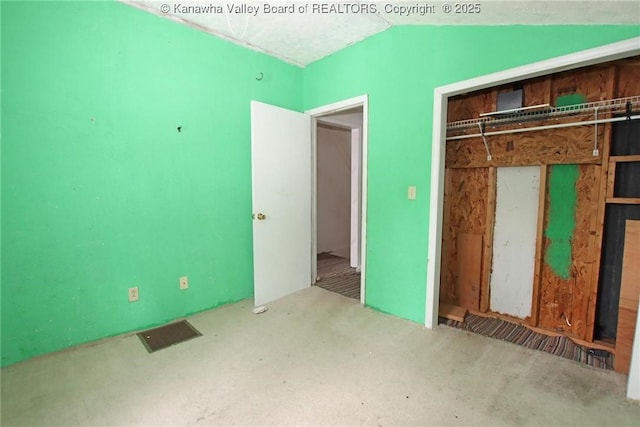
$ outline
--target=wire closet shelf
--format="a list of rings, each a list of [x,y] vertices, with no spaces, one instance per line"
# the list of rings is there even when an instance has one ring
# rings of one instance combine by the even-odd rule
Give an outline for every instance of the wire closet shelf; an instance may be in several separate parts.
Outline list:
[[[543,106],[539,109],[506,112],[498,117],[492,116],[456,121],[447,123],[446,131],[461,131],[473,128],[484,127],[491,127],[552,119],[559,119],[563,117],[568,117],[595,116],[598,121],[598,114],[625,114],[630,118],[631,111],[640,107],[640,95],[634,96],[558,107],[551,107]],[[587,122],[579,122],[575,125],[586,124],[591,124]]]

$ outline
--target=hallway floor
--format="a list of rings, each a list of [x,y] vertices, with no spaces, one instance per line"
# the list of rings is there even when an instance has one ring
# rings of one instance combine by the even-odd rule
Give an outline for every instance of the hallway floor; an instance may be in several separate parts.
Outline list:
[[[639,425],[640,405],[625,400],[626,376],[449,327],[429,331],[420,325],[364,308],[357,302],[314,286],[271,304],[267,312],[254,316],[250,299],[187,318],[204,336],[149,354],[136,336],[131,334],[22,362],[2,369],[2,426],[23,425],[128,425],[371,425],[375,426],[398,425]]]
[[[317,255],[317,274],[319,278],[315,285],[332,292],[360,301],[361,291],[361,275],[356,269],[351,267],[349,259],[325,253]]]

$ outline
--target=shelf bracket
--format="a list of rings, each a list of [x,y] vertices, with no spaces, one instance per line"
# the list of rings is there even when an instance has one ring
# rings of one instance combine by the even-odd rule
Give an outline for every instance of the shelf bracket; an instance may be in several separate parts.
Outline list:
[[[487,156],[487,160],[491,162],[492,158],[488,145],[485,135],[485,123],[483,122],[479,122],[478,125],[480,129],[481,136],[486,150]]]
[[[598,144],[598,107],[598,106],[594,107],[595,123],[595,134],[594,143],[593,156],[597,156],[599,155]]]

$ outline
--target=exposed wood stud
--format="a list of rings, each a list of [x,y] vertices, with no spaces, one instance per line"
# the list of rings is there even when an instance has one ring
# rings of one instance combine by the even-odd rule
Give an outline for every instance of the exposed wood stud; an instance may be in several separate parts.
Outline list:
[[[497,171],[495,167],[488,168],[487,187],[486,224],[484,242],[483,262],[482,260],[483,269],[480,296],[480,312],[486,312],[489,310],[490,294],[490,283],[492,266],[493,248],[493,236],[495,219]]]
[[[610,161],[609,164],[608,174],[607,181],[607,188],[606,195],[607,199],[613,198],[614,196],[615,175],[616,171],[616,162]]]
[[[531,314],[529,322],[530,326],[537,326],[539,318],[540,292],[542,276],[543,252],[544,228],[544,216],[546,203],[547,185],[547,165],[541,165],[540,172],[540,185],[539,183],[540,192],[538,208],[538,218],[536,244],[534,274],[534,280],[532,292],[532,303]]]
[[[598,288],[600,273],[600,267],[605,216],[608,181],[607,178],[609,162],[612,131],[612,125],[609,123],[604,126],[604,134],[602,140],[600,151],[602,159],[597,185],[599,185],[599,193],[597,201],[597,211],[594,219],[594,223],[592,242],[590,246],[589,259],[591,263],[590,273],[590,294],[586,317],[587,315],[585,340],[592,342],[594,338],[595,328],[595,315],[597,300]],[[618,83],[618,78],[617,67],[613,65],[608,68],[608,78],[605,92],[607,96],[612,97],[617,96],[616,90]]]

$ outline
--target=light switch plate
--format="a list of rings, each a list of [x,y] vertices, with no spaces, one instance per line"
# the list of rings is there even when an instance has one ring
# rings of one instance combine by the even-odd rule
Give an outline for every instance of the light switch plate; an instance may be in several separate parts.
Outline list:
[[[408,199],[411,200],[415,200],[416,198],[416,187],[414,186],[409,186],[408,189]]]

